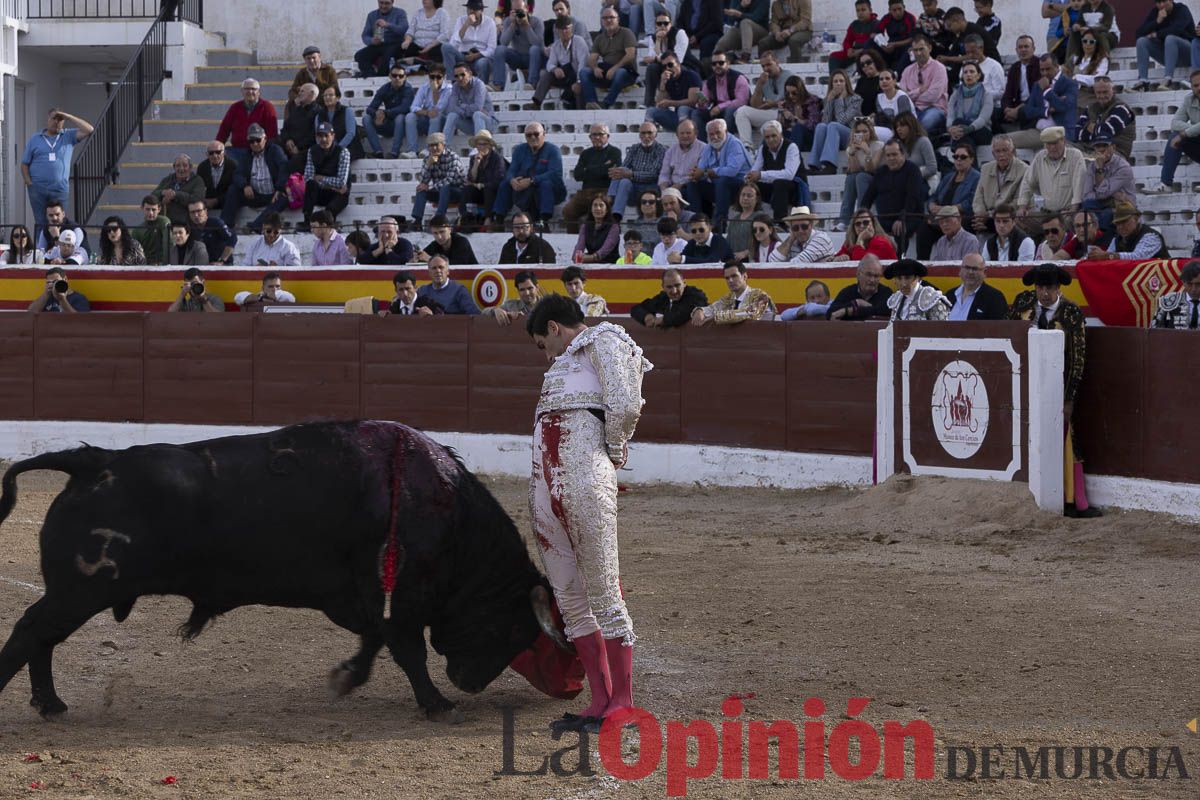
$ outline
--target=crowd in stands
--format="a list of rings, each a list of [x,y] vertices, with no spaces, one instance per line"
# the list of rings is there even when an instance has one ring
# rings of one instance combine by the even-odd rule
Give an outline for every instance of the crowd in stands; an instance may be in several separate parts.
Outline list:
[[[62,212],[63,168],[55,153],[90,133],[90,125],[64,112],[52,111],[46,129],[31,138],[22,163],[39,226],[13,229],[7,263],[229,265],[240,235],[255,235],[245,259],[253,265],[289,267],[300,264],[299,249],[285,237],[280,212],[298,207],[316,240],[310,264],[476,264],[467,232],[512,230],[499,259],[506,263],[630,264],[662,267],[724,261],[794,263],[903,258],[960,261],[975,253],[993,261],[1154,257],[1168,253],[1162,233],[1142,223],[1132,169],[1136,117],[1107,73],[1120,29],[1107,0],[1044,1],[1045,48],[1029,33],[1016,39],[1016,58],[1005,68],[998,47],[1002,25],[991,0],[974,0],[974,22],[962,8],[921,0],[919,13],[897,0],[880,9],[859,0],[840,47],[828,57],[828,87],[820,97],[787,69],[813,39],[811,0],[604,0],[598,21],[577,18],[568,0],[555,0],[544,20],[531,0],[505,0],[492,12],[474,0],[453,20],[438,0],[425,0],[410,14],[390,0],[380,0],[365,22],[355,59],[358,77],[386,76],[359,123],[342,100],[337,74],[314,45],[306,49],[282,110],[262,98],[259,83],[249,77],[221,122],[198,170],[185,152],[142,204],[144,223],[131,230],[116,216],[106,220],[96,246]],[[1200,66],[1200,29],[1183,3],[1157,0],[1137,26],[1138,91],[1183,92],[1163,154],[1160,181],[1143,192],[1170,192],[1181,156],[1200,157],[1200,68],[1181,84],[1179,66]],[[523,125],[524,142],[505,155],[491,132],[498,124],[492,93],[514,90],[539,109],[554,89],[562,108],[609,110],[637,80],[646,112],[635,143],[622,150],[609,143],[609,125],[597,120],[570,173],[579,189],[568,193],[562,149],[540,121]],[[421,158],[412,205],[380,220],[373,238],[363,231],[339,232],[338,217],[349,201],[354,159]],[[811,175],[844,175],[840,214],[826,221],[811,212]],[[571,252],[558,252],[542,235],[561,220],[578,237]],[[403,234],[424,229],[434,241],[418,249]],[[236,227],[244,205],[258,212],[245,228]],[[762,69],[753,79],[737,68],[754,60]],[[455,142],[466,142],[471,155],[460,159]]]

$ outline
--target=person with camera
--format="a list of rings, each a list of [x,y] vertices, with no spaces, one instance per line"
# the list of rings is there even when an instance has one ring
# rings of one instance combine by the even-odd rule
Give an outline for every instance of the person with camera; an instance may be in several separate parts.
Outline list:
[[[28,308],[28,312],[74,313],[90,311],[90,303],[85,295],[70,289],[65,271],[58,266],[47,270],[45,277],[45,289],[38,297],[31,302]]]
[[[282,288],[282,279],[279,273],[274,271],[267,271],[262,278],[262,288],[260,292],[241,291],[234,295],[234,301],[245,311],[263,311],[267,306],[296,303],[296,296]]]
[[[512,0],[510,13],[505,17],[499,35],[499,45],[496,49],[493,60],[492,90],[503,91],[508,84],[508,67],[525,70],[527,90],[532,90],[539,77],[541,58],[535,60],[530,53],[540,48],[543,37],[543,22],[536,16],[528,12],[525,0]]]
[[[219,296],[206,292],[204,273],[198,268],[192,267],[185,271],[183,283],[179,295],[166,311],[171,312],[224,312],[224,304]],[[173,235],[182,228],[186,233],[186,226],[173,226]]]

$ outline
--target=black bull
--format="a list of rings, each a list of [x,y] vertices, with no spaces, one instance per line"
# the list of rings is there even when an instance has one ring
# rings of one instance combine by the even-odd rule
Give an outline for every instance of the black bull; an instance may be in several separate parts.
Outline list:
[[[430,718],[453,718],[454,708],[431,681],[426,664],[425,627],[435,650],[447,657],[446,675],[461,691],[480,692],[543,633],[567,646],[551,620],[546,581],[534,565],[514,524],[492,495],[450,450],[405,426],[384,421],[302,424],[269,433],[216,439],[181,445],[148,445],[116,451],[90,447],[41,455],[12,465],[3,477],[0,524],[16,503],[16,476],[33,469],[66,471],[71,477],[48,511],[39,537],[45,595],[26,610],[0,654],[0,691],[28,663],[34,707],[44,716],[67,710],[53,687],[52,649],[99,612],[111,609],[118,622],[125,620],[140,595],[180,595],[192,601],[192,611],[179,633],[194,638],[216,616],[250,603],[316,609],[361,638],[358,653],[332,670],[330,686],[342,695],[367,681],[375,657],[385,644],[410,681],[418,704]],[[389,561],[396,566],[389,618],[381,578]]]

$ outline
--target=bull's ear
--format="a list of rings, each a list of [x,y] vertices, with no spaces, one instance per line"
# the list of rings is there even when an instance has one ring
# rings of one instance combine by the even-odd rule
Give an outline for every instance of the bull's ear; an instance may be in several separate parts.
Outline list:
[[[553,615],[550,606],[549,593],[543,585],[536,585],[531,589],[530,596],[532,607],[540,628],[555,644],[558,648],[570,653],[574,653],[575,649],[573,645],[558,628],[554,622]]]

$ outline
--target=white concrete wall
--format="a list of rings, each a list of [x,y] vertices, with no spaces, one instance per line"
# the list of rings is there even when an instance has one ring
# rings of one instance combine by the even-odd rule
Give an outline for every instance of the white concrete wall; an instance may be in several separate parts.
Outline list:
[[[305,14],[302,18],[293,4],[254,3],[251,11],[247,3],[228,0],[214,0],[205,4],[205,29],[226,34],[228,47],[257,50],[262,63],[298,61],[300,52],[309,44],[320,45],[327,60],[348,59],[361,45],[359,35],[367,13],[375,8],[375,3],[361,0],[346,3],[304,4]],[[1042,42],[1047,25],[1040,15],[1040,0],[997,0],[996,11],[1004,25],[1001,53],[1014,52],[1016,35],[1026,31]],[[824,26],[837,32],[839,40],[853,17],[852,0],[813,0],[814,22],[819,32]],[[600,0],[572,0],[572,9],[594,30],[599,28]],[[976,17],[971,1],[941,0],[943,9],[957,4],[966,11],[968,19],[973,21]],[[544,19],[550,15],[550,0],[537,0],[535,12]],[[463,3],[450,0],[444,6],[452,18],[462,12]],[[403,0],[400,4],[410,15],[421,6],[414,0]],[[922,8],[918,0],[908,0],[908,9],[918,16]],[[885,0],[872,0],[877,13],[886,13]],[[489,9],[494,9],[496,3],[485,0]]]

